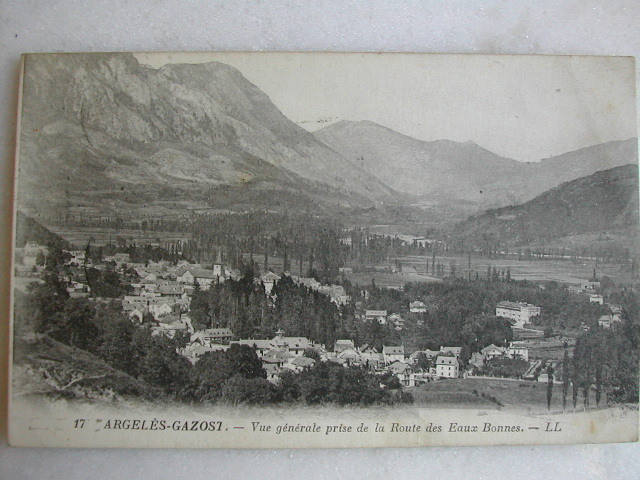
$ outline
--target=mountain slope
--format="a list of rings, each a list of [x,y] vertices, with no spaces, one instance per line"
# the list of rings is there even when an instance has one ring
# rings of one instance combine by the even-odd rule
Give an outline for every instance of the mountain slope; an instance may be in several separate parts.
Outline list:
[[[40,245],[49,246],[58,245],[64,248],[69,248],[69,243],[36,221],[20,212],[17,212],[16,221],[16,248],[22,248],[28,242],[34,242]]]
[[[521,246],[535,244],[542,245],[551,243],[559,239],[583,236],[587,234],[619,234],[629,241],[636,237],[638,226],[638,166],[634,164],[617,167],[565,183],[547,192],[524,204],[490,210],[480,215],[472,217],[456,226],[452,233],[454,237],[466,240],[471,243],[481,243],[487,240],[492,240],[498,243]]]
[[[393,199],[391,190],[374,177],[352,163],[283,116],[266,95],[230,66],[216,62],[196,65],[168,65],[157,70],[140,65],[130,54],[68,54],[64,55],[30,55],[26,59],[22,118],[19,197],[21,206],[41,210],[53,206],[105,214],[135,205],[139,207],[179,201],[194,202],[200,206],[217,206],[219,197],[210,193],[221,185],[260,190],[276,190],[315,195],[326,201],[362,204]]]
[[[316,137],[365,169],[396,190],[414,195],[458,201],[473,202],[479,209],[525,202],[563,182],[591,174],[597,171],[637,161],[637,141],[633,139],[622,142],[612,142],[582,149],[535,163],[524,163],[501,157],[471,142],[462,143],[445,140],[430,142],[420,141],[369,121],[352,122],[340,121],[315,132]]]

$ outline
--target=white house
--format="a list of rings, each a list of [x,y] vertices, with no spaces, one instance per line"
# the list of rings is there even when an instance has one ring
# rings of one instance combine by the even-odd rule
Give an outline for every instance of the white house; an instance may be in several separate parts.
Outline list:
[[[517,328],[524,328],[525,324],[529,323],[532,317],[540,315],[541,311],[539,307],[530,304],[518,302],[502,301],[497,304],[496,309],[496,316],[506,318],[513,321],[513,326]]]
[[[400,345],[401,346],[383,346],[383,357],[384,363],[388,365],[393,363],[397,361],[404,362],[405,353],[404,350],[404,346]]]
[[[353,340],[344,339],[340,339],[335,341],[334,348],[334,352],[339,353],[347,349],[354,349],[355,347]]]
[[[459,359],[461,353],[462,347],[446,346],[441,346],[440,351],[441,352],[447,354],[451,354],[456,357],[455,358]]]
[[[585,281],[581,283],[581,286],[582,290],[587,291],[593,291],[600,290],[601,286],[600,282],[596,281]]]
[[[517,342],[512,342],[509,346],[506,351],[506,355],[512,358],[521,358],[522,360],[529,361],[529,350],[525,343]]]
[[[270,271],[260,277],[260,281],[263,283],[265,290],[265,295],[271,295],[272,290],[276,282],[280,281],[280,276]]]
[[[505,354],[505,350],[503,347],[499,347],[493,344],[481,349],[481,353],[485,360],[490,360],[494,358],[503,356]]]
[[[402,330],[404,327],[405,321],[400,314],[394,313],[395,314],[391,314],[388,318],[389,323],[394,324],[397,330]]]
[[[459,375],[459,363],[456,357],[446,356],[438,356],[436,360],[436,376],[444,378],[457,378]]]
[[[303,356],[299,356],[292,359],[289,363],[285,364],[285,368],[289,368],[295,372],[299,372],[310,369],[315,363],[315,360]]]
[[[406,387],[411,387],[415,386],[415,375],[411,367],[407,364],[403,362],[398,361],[391,364],[388,368],[399,380],[402,385]]]
[[[598,294],[589,294],[589,301],[590,303],[594,303],[602,305],[604,304],[604,300],[602,295]]]
[[[370,321],[376,321],[381,324],[387,324],[387,310],[365,310],[365,320]]]
[[[409,304],[409,308],[411,313],[424,313],[427,311],[427,307],[425,303],[421,301],[414,301]]]

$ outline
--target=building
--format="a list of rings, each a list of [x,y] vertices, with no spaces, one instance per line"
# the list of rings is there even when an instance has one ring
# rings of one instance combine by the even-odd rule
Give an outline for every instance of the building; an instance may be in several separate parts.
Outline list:
[[[395,362],[404,362],[405,357],[404,350],[404,346],[400,345],[401,346],[383,346],[383,359],[385,364],[387,365],[391,364]]]
[[[505,350],[503,347],[499,347],[494,344],[492,344],[480,350],[481,354],[486,361],[488,361],[494,358],[501,357],[505,354]]]
[[[403,386],[407,387],[411,387],[415,386],[415,375],[411,367],[407,364],[403,362],[397,361],[388,366],[388,370],[395,375]]]
[[[231,341],[230,344],[245,345],[251,347],[255,349],[258,356],[262,357],[274,347],[274,346],[271,340],[259,339],[242,339],[235,341]]]
[[[599,318],[598,323],[600,327],[605,328],[607,329],[612,327],[615,323],[621,322],[622,320],[619,314],[612,314],[608,315],[603,315]]]
[[[583,291],[595,291],[600,290],[601,286],[600,282],[598,281],[585,281],[581,283],[581,287]]]
[[[524,328],[524,325],[530,323],[530,318],[540,315],[541,311],[539,307],[530,304],[518,302],[502,301],[497,304],[496,309],[496,316],[505,318],[513,321],[513,326],[517,328]]]
[[[421,301],[414,301],[409,304],[409,309],[411,313],[426,313],[427,309],[427,307],[425,303]]]
[[[299,372],[310,369],[315,363],[315,360],[302,356],[296,357],[284,366],[296,372]]]
[[[388,318],[389,323],[395,325],[397,331],[398,330],[402,330],[404,327],[405,321],[400,314],[394,313],[395,314],[391,314]]]
[[[461,353],[462,347],[444,346],[443,345],[440,349],[441,353],[453,355],[455,358],[459,359]]]
[[[512,358],[521,358],[522,360],[529,361],[529,350],[525,343],[518,342],[512,342],[509,346],[506,351],[506,355]]]
[[[191,285],[198,285],[203,290],[208,290],[216,278],[218,278],[213,271],[199,268],[190,268],[176,272],[176,280],[180,283]]]
[[[27,242],[22,249],[22,261],[23,265],[30,266],[35,266],[38,260],[39,254],[44,259],[48,254],[48,248],[40,245],[34,242]]]
[[[212,328],[210,329],[206,329],[202,331],[204,341],[208,344],[229,344],[233,336],[232,331],[228,328]]]
[[[334,347],[334,352],[339,354],[345,350],[350,349],[354,349],[355,347],[354,343],[352,340],[344,339],[340,339],[335,342]]]
[[[459,375],[459,363],[457,357],[447,356],[438,356],[436,360],[436,376],[443,378],[457,378]]]
[[[365,310],[365,321],[376,321],[381,324],[387,324],[387,310]]]
[[[604,300],[602,295],[598,294],[589,294],[589,301],[590,303],[594,303],[602,305],[604,304]]]
[[[280,281],[280,276],[270,271],[260,277],[260,281],[263,283],[265,290],[265,295],[271,295],[272,290],[276,282]]]

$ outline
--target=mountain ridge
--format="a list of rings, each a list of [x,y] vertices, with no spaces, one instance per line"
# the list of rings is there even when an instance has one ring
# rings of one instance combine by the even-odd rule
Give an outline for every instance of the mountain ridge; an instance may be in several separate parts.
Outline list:
[[[450,140],[422,141],[370,121],[340,121],[314,132],[315,136],[347,157],[360,160],[360,165],[394,189],[424,197],[449,196],[455,189],[459,200],[474,202],[478,209],[482,209],[523,203],[562,182],[588,175],[596,171],[637,161],[637,139],[608,142],[587,147],[536,162],[521,162],[500,156],[472,142],[458,142]]]
[[[580,241],[584,244],[585,236],[608,234],[614,241],[625,248],[632,248],[638,233],[638,164],[630,164],[596,172],[591,175],[563,183],[523,204],[492,209],[458,223],[450,232],[454,237],[473,244],[491,242],[503,245],[521,246],[562,244],[569,246],[582,236]],[[587,239],[587,243],[595,243],[595,238]]]
[[[222,63],[164,66],[157,70],[141,65],[129,54],[65,54],[64,60],[58,55],[32,55],[26,59],[20,160],[22,203],[35,207],[29,193],[35,193],[41,207],[56,198],[79,209],[85,203],[93,203],[92,208],[103,199],[89,200],[95,191],[125,192],[134,185],[149,202],[155,199],[149,187],[155,184],[174,192],[176,197],[189,196],[194,189],[202,197],[214,186],[227,185],[283,190],[292,189],[303,193],[316,190],[331,191],[326,200],[339,196],[342,203],[359,205],[381,201],[394,202],[393,192],[374,177],[357,167],[285,117],[265,94],[247,80],[234,68]],[[115,209],[139,199],[124,194],[118,206],[115,198],[106,199]],[[61,199],[57,191],[66,192]]]

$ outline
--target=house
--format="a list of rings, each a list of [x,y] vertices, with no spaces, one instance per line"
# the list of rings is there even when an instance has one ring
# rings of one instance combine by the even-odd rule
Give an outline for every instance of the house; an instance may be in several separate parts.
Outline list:
[[[425,303],[421,301],[413,301],[415,302],[410,302],[409,307],[410,312],[413,313],[426,313],[427,309],[427,307]]]
[[[506,355],[511,358],[521,358],[522,360],[529,361],[529,350],[525,343],[519,342],[512,342],[506,350]]]
[[[404,346],[400,345],[401,346],[383,346],[383,360],[386,365],[392,364],[397,361],[404,362],[405,355],[404,354]]]
[[[402,330],[404,326],[405,322],[405,321],[401,316],[400,314],[394,313],[395,314],[391,314],[388,318],[389,323],[395,325],[397,331],[398,330]]]
[[[484,359],[488,361],[494,358],[501,357],[505,354],[505,350],[503,347],[499,347],[494,344],[492,344],[480,350],[480,352]]]
[[[266,354],[261,357],[263,364],[274,364],[281,367],[290,362],[292,358],[295,358],[295,355],[290,354],[286,348],[276,348],[269,350]]]
[[[594,303],[602,305],[604,304],[604,300],[602,295],[598,294],[589,294],[589,301],[590,303]]]
[[[126,253],[115,253],[113,256],[113,260],[115,261],[118,266],[125,264],[128,264],[130,261],[130,254]]]
[[[409,357],[412,364],[417,364],[421,358],[422,359],[433,360],[439,355],[440,351],[424,350],[417,350],[412,353]]]
[[[318,290],[321,285],[322,284],[313,278],[304,277],[300,277],[297,282],[298,283],[305,286],[310,289],[316,291],[314,290]]]
[[[402,385],[406,387],[411,387],[415,386],[415,375],[411,367],[407,364],[403,362],[397,361],[388,366],[388,370],[395,375],[396,375]]]
[[[27,242],[22,249],[22,261],[23,265],[30,266],[35,266],[39,255],[46,257],[48,254],[48,248],[40,245],[34,242]]]
[[[251,347],[255,349],[258,356],[262,357],[269,351],[273,348],[272,340],[256,339],[241,339],[236,341],[231,341],[230,344],[246,345]]]
[[[530,323],[530,319],[535,316],[539,316],[541,312],[540,307],[526,303],[518,302],[502,301],[497,304],[496,309],[496,316],[512,320],[513,326],[517,328],[524,328],[524,325]]]
[[[194,284],[198,285],[201,290],[208,290],[217,278],[212,271],[203,269],[198,269],[191,272],[194,280]]]
[[[296,372],[299,372],[310,369],[315,363],[315,360],[303,356],[299,356],[288,362],[290,363],[284,366]]]
[[[387,310],[365,310],[365,321],[376,321],[381,324],[387,324]]]
[[[339,354],[340,353],[345,350],[350,349],[354,349],[355,347],[354,342],[351,340],[337,340],[334,345],[334,352]]]
[[[181,321],[179,317],[168,316],[164,318],[167,320],[162,322],[161,321],[158,325],[151,327],[152,335],[164,335],[170,338],[174,338],[176,332],[181,331],[188,332],[190,326],[185,322]]]
[[[270,271],[260,277],[260,281],[263,283],[265,290],[265,295],[271,295],[272,290],[275,284],[280,280],[280,276]]]
[[[361,354],[354,348],[346,348],[336,356],[343,359],[344,359],[350,364],[361,363]]]
[[[348,364],[347,360],[342,358],[336,357],[329,357],[328,360],[329,361],[333,363],[346,367],[349,365]]]
[[[267,363],[262,366],[265,371],[267,376],[266,377],[267,380],[272,383],[277,384],[279,380],[279,374],[281,371],[281,367],[276,364]]]
[[[182,297],[184,293],[184,289],[183,285],[166,283],[159,285],[158,289],[158,293],[163,297],[167,297],[178,298]]]
[[[603,315],[599,318],[598,323],[602,328],[611,328],[614,324],[622,321],[622,320],[619,314],[612,314],[608,315]]]
[[[441,346],[440,351],[442,353],[447,354],[451,354],[456,357],[455,358],[459,359],[462,348],[462,347],[445,346]]]
[[[447,356],[438,356],[436,360],[436,376],[443,378],[457,378],[459,375],[459,363],[457,357]]]
[[[305,350],[314,346],[310,340],[305,337],[286,337],[282,335],[282,331],[278,331],[276,336],[272,340],[272,344],[277,348],[285,348],[290,353],[295,356],[299,356],[303,355]]]
[[[212,328],[210,329],[206,329],[202,331],[204,341],[210,344],[229,344],[233,336],[232,331],[228,328]]]
[[[216,278],[217,278],[213,271],[200,268],[189,268],[187,269],[181,269],[176,272],[176,278],[177,282],[190,285],[198,285],[203,290],[208,290]]]
[[[585,281],[581,283],[581,287],[583,291],[595,291],[600,290],[601,286],[600,282],[598,281]]]
[[[367,344],[363,344],[359,349],[362,354],[377,354],[379,353],[375,347],[371,345]]]
[[[339,267],[339,273],[343,275],[348,275],[353,274],[353,268],[349,267]]]
[[[192,364],[196,363],[202,355],[212,352],[225,351],[230,347],[227,345],[203,345],[199,343],[191,343],[180,351],[180,354],[187,358]]]
[[[157,319],[162,316],[171,314],[173,311],[173,307],[171,303],[167,302],[147,302],[149,303],[148,307],[148,311],[152,314],[155,319]]]

